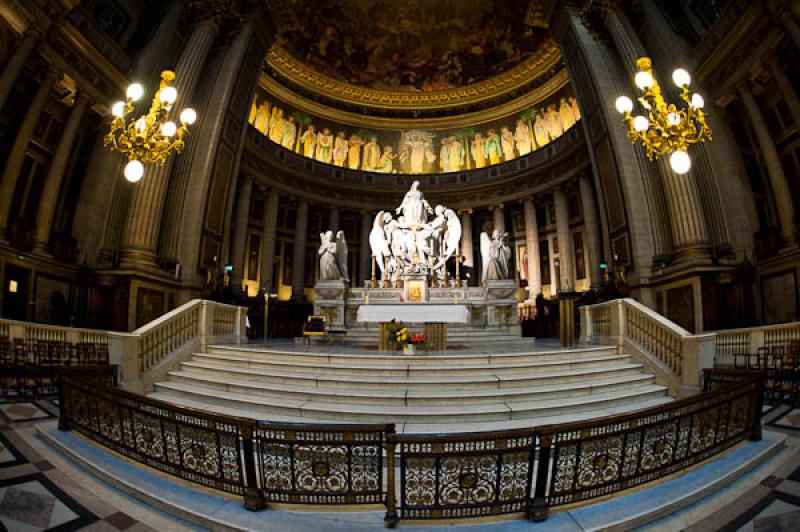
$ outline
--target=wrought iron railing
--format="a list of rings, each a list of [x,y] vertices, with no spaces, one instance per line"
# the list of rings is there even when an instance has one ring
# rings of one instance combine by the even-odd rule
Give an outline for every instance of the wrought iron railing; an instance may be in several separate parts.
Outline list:
[[[270,423],[191,410],[119,390],[70,368],[60,374],[61,415],[59,429],[75,429],[89,438],[143,464],[203,486],[241,495],[248,509],[259,510],[269,502],[304,504],[384,504],[389,528],[401,520],[477,517],[520,512],[535,520],[546,520],[549,509],[611,494],[664,477],[705,460],[747,438],[759,440],[763,385],[760,374],[744,372],[715,376],[713,370],[706,373],[707,393],[625,415],[579,422],[510,431],[441,435],[395,435],[393,425],[327,425]]]
[[[718,331],[714,332],[715,336],[715,365],[734,365],[737,356],[756,354],[760,348],[765,347],[770,348],[785,347],[793,342],[800,341],[800,322]]]

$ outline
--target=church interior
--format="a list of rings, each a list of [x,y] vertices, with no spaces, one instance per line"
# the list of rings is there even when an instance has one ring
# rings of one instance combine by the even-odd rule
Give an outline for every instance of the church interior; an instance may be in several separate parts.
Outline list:
[[[796,0],[502,0],[2,0],[0,15],[0,530],[379,530],[387,527],[473,531],[562,530],[796,530],[800,519],[800,77],[800,2]]]

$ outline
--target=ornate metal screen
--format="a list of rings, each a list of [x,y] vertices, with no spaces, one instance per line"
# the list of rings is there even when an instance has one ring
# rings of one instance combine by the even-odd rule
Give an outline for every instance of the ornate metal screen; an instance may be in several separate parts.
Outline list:
[[[400,499],[397,509],[400,519],[432,519],[483,516],[526,511],[530,496],[536,443],[536,430],[525,430],[494,433],[423,437],[417,436],[397,436],[401,474]]]
[[[383,485],[383,451],[386,435],[394,432],[394,425],[315,425],[260,423],[254,436],[258,460],[261,490],[265,501],[311,504],[361,504],[384,503],[386,490]]]

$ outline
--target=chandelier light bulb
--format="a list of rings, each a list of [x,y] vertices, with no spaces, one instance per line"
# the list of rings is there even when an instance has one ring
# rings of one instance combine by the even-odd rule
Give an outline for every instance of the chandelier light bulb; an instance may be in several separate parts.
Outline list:
[[[172,121],[168,121],[163,124],[161,130],[162,135],[167,136],[165,137],[170,137],[174,136],[177,131],[177,125]]]
[[[687,152],[682,150],[676,150],[670,157],[670,163],[671,167],[676,173],[681,175],[686,174],[690,170],[691,166],[691,160]]]
[[[125,103],[121,101],[117,101],[112,105],[111,112],[114,117],[121,118],[125,115]]]
[[[142,163],[137,160],[130,160],[126,165],[124,169],[124,175],[126,179],[130,182],[134,183],[139,181],[142,177],[144,172],[144,168]]]
[[[653,87],[654,81],[653,76],[649,72],[641,71],[635,75],[634,81],[637,87],[643,90],[649,89]]]
[[[690,74],[684,68],[679,68],[674,70],[672,76],[673,81],[678,87],[682,87],[687,86],[691,83],[691,79]]]
[[[674,112],[670,112],[667,116],[667,122],[669,125],[674,127],[679,125],[681,121],[680,115],[679,114]]]
[[[176,101],[177,97],[177,90],[173,87],[166,87],[160,91],[160,101],[164,104],[168,105],[172,105]]]
[[[691,102],[691,106],[696,109],[703,109],[704,105],[704,98],[699,94],[696,93],[692,95]]]
[[[196,111],[191,108],[186,108],[181,112],[180,117],[180,122],[186,124],[191,125],[195,123],[197,116]]]
[[[138,101],[142,97],[144,90],[141,84],[137,83],[132,83],[134,84],[129,85],[126,92],[127,98],[134,101]]]
[[[643,132],[647,130],[649,126],[649,120],[644,116],[635,116],[633,123],[634,129],[638,132]]]
[[[144,132],[147,128],[147,123],[145,118],[141,116],[135,123],[135,127],[138,132]]]
[[[621,96],[617,98],[615,103],[617,111],[622,114],[629,113],[633,110],[633,102],[629,97],[625,96]]]

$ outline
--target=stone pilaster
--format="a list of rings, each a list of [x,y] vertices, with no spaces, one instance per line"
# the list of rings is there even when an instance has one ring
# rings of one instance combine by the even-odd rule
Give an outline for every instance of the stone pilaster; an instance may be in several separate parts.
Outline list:
[[[752,125],[758,143],[765,161],[767,173],[769,178],[777,210],[783,238],[788,243],[794,242],[796,235],[794,220],[794,210],[791,194],[783,168],[775,145],[762,113],[755,99],[746,84],[740,84],[738,91]]]
[[[237,202],[234,226],[232,259],[233,269],[231,280],[232,287],[240,288],[243,279],[244,267],[247,243],[248,223],[251,202],[253,183],[252,177],[245,175],[241,180]]]
[[[506,232],[506,228],[504,212],[504,204],[500,204],[489,207],[493,214],[493,230],[497,230],[501,232],[501,233]]]
[[[526,199],[523,204],[525,227],[528,269],[527,274],[529,301],[535,301],[537,297],[542,291],[542,286],[538,229],[535,206],[533,199]]]
[[[271,291],[275,288],[273,285],[275,279],[272,279],[275,251],[277,222],[280,196],[279,192],[273,189],[268,192],[263,221],[264,228],[263,232],[261,261],[260,272],[261,270],[260,284],[263,289]]]
[[[592,288],[598,288],[602,283],[602,278],[599,266],[602,254],[601,238],[593,190],[589,178],[585,175],[581,175],[579,179],[580,195],[584,221],[584,226],[587,243],[590,280]]]
[[[362,213],[361,225],[360,248],[360,275],[357,280],[356,287],[361,286],[363,281],[371,278],[371,251],[369,239],[373,218],[370,212],[366,211]]]
[[[308,212],[309,207],[307,201],[301,199],[296,212],[295,227],[292,267],[292,297],[300,297],[303,295],[305,275],[305,259],[307,234]]]
[[[23,120],[8,156],[0,184],[0,239],[5,235],[9,219],[11,206],[27,148],[42,111],[50,95],[54,83],[58,76],[58,72],[52,68],[48,68]]]
[[[172,154],[164,165],[147,165],[142,179],[134,190],[126,224],[123,232],[122,251],[122,262],[125,267],[138,264],[155,265],[157,257],[157,249],[169,178],[176,155]],[[173,86],[177,91],[178,95],[171,114],[176,115],[188,104],[206,61],[209,52],[219,30],[217,25],[211,21],[203,21],[194,28],[182,52],[174,71],[176,76]]]
[[[572,237],[569,225],[569,211],[565,194],[561,189],[556,189],[553,194],[555,209],[558,243],[558,256],[560,264],[560,282],[559,291],[569,292],[574,290],[574,255]]]
[[[89,101],[85,95],[79,94],[76,102],[70,113],[53,157],[42,192],[37,212],[35,235],[35,252],[47,252],[52,222],[65,170],[77,136],[78,129]]]
[[[0,109],[2,109],[9,94],[21,70],[34,50],[39,40],[39,36],[38,32],[29,30],[23,36],[19,44],[4,67],[0,75]]]

